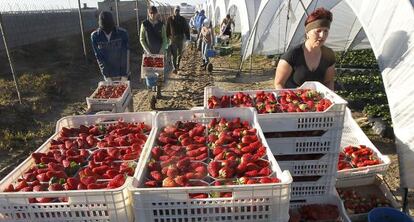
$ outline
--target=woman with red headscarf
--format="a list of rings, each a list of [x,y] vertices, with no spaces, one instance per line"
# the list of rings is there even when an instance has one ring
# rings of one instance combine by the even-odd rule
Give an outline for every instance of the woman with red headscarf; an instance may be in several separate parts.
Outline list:
[[[276,71],[274,84],[276,89],[289,88],[295,88],[301,86],[306,81],[319,81],[332,90],[334,89],[335,63],[335,55],[332,49],[324,46],[329,33],[330,25],[332,21],[332,13],[324,8],[318,8],[308,16],[305,22],[305,39],[304,43],[295,46],[284,54],[279,61]]]

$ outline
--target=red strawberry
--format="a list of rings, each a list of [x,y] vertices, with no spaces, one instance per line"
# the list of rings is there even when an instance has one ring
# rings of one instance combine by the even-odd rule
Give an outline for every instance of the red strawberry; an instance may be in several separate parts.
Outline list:
[[[145,184],[146,187],[158,187],[158,182],[157,181],[149,180],[151,181],[146,181]]]
[[[58,183],[54,183],[50,185],[49,184],[48,190],[51,191],[57,191],[64,190],[64,186],[63,188],[62,184]]]
[[[219,169],[220,171],[222,164],[221,166],[221,162],[215,161],[211,161],[213,162],[210,162],[207,168],[208,171],[211,176],[216,178],[219,177]]]
[[[31,185],[34,186],[42,184],[39,182],[41,181],[36,180],[34,181],[33,181]]]
[[[137,152],[133,152],[135,153],[129,153],[122,156],[122,160],[134,160],[138,159],[140,154]]]
[[[80,181],[85,185],[88,185],[96,182],[97,181],[97,177],[93,176],[83,176],[85,177],[81,177]]]
[[[43,184],[38,184],[40,185],[36,185],[33,187],[33,191],[35,192],[46,191],[47,190],[47,186]]]
[[[231,168],[227,166],[222,167],[219,171],[219,177],[224,178],[232,178],[234,174],[234,169]]]
[[[167,176],[172,178],[176,177],[179,173],[179,171],[176,166],[172,165],[168,166],[166,174]]]
[[[196,179],[198,175],[197,175],[193,172],[189,172],[185,174],[185,177],[188,179]]]
[[[190,164],[191,163],[190,158],[186,157],[178,161],[176,165],[178,169],[182,171],[188,168]]]
[[[114,189],[120,187],[125,183],[126,177],[125,175],[121,174],[120,174],[116,176],[108,183],[107,188],[112,189]]]
[[[208,198],[208,194],[204,193],[196,193],[192,194],[189,194],[190,198],[193,199],[203,199]]]
[[[207,141],[210,143],[213,143],[217,141],[218,140],[218,136],[214,134],[209,134],[208,137]]]
[[[110,170],[107,170],[103,176],[105,179],[111,179],[113,178],[120,173],[119,171],[112,169],[108,169]]]
[[[48,178],[56,177],[57,178],[67,178],[67,176],[65,172],[63,171],[48,171],[46,174]],[[42,181],[40,182],[44,182],[46,181]]]
[[[237,179],[237,184],[247,184],[247,183],[249,179],[248,177],[241,177]]]
[[[245,153],[247,154],[243,154],[243,156],[241,158],[241,163],[246,163],[246,164],[250,162],[254,162],[259,158],[257,158],[251,154],[249,153]]]
[[[269,166],[269,162],[265,160],[261,159],[260,159],[255,162],[258,166],[262,168],[267,167]]]
[[[105,172],[109,170],[109,167],[105,165],[101,165],[103,166],[99,166],[92,169],[92,172],[99,175],[103,175]]]
[[[48,182],[50,180],[50,176],[49,178],[46,173],[41,173],[37,175],[36,178],[41,182]]]
[[[107,188],[108,184],[106,183],[90,183],[92,184],[88,184],[87,187],[88,191],[89,190],[103,189]]]
[[[207,175],[207,171],[206,166],[202,164],[203,165],[200,165],[195,168],[194,167],[194,172],[199,173],[203,175]]]
[[[256,180],[251,178],[250,177],[246,183],[247,184],[256,184],[259,182]]]
[[[245,162],[241,162],[236,168],[236,170],[237,174],[241,175],[243,173],[247,170],[247,164],[249,163]]]
[[[268,177],[262,177],[264,178],[260,178],[259,182],[263,184],[266,183],[272,183],[272,179],[271,179]]]
[[[49,198],[44,197],[40,198],[36,198],[36,201],[39,203],[49,203],[53,201],[53,198]]]
[[[222,162],[222,166],[227,166],[231,168],[235,168],[237,165],[238,164],[237,161],[233,160],[229,160],[231,159],[227,160],[223,160]]]
[[[33,191],[33,187],[31,185],[27,185],[29,186],[23,188],[18,191],[22,192],[29,192]]]
[[[261,168],[256,164],[251,162],[247,164],[246,171],[256,170],[260,170]]]
[[[89,152],[85,149],[80,149],[80,156],[84,158],[85,159],[89,157]]]
[[[35,180],[36,180],[36,174],[34,173],[26,173],[23,175],[23,179],[27,181],[27,182],[31,182]]]
[[[208,157],[208,153],[206,152],[204,153],[203,153],[193,159],[197,161],[202,161],[206,159]]]
[[[81,183],[79,183],[77,189],[78,190],[86,190],[87,188],[87,186],[85,184]]]
[[[69,167],[71,162],[65,159],[66,160],[62,160],[63,167],[65,168]]]
[[[156,181],[160,181],[159,182],[163,180],[163,175],[158,171],[151,171],[150,174],[152,178]]]
[[[71,177],[69,177],[68,179],[67,177],[66,183],[64,185],[65,190],[76,190],[79,184],[79,180],[75,178]]]
[[[161,167],[159,163],[160,162],[150,161],[148,164],[148,168],[150,171],[154,171],[155,170],[160,171]]]
[[[265,168],[260,169],[260,171],[258,173],[259,176],[267,176],[271,174],[272,172],[270,168],[267,167]]]
[[[14,192],[15,190],[14,186],[12,185],[14,184],[10,184],[2,191],[5,192]]]
[[[256,170],[253,170],[245,172],[245,174],[244,175],[248,177],[257,177],[258,175],[258,171]]]
[[[187,177],[185,176],[178,176],[174,178],[174,182],[178,185],[181,186],[185,186],[188,181]]]
[[[168,177],[166,178],[162,181],[162,186],[165,187],[176,187],[177,185],[177,184],[174,180],[173,178]]]

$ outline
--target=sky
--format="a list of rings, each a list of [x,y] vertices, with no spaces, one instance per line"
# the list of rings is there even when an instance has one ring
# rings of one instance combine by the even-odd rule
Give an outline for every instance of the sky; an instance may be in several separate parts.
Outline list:
[[[14,11],[21,10],[23,11],[30,10],[53,9],[76,8],[78,4],[78,0],[0,0],[0,11],[10,11],[10,10]],[[188,4],[194,5],[199,4],[206,0],[157,0],[155,1],[167,3],[171,5],[176,5],[185,2]],[[97,2],[103,0],[81,0],[81,4],[86,3],[92,7],[97,7]]]

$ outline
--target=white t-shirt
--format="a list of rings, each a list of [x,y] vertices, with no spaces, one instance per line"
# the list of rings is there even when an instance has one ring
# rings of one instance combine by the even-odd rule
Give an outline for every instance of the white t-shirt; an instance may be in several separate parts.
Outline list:
[[[111,36],[112,32],[111,31],[108,35],[105,31],[104,33],[109,43]]]

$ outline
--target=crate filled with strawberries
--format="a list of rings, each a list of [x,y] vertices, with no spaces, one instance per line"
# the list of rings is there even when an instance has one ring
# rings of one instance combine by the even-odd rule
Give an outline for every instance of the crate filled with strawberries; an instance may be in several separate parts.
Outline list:
[[[135,216],[135,221],[161,221],[173,217],[179,220],[221,221],[248,220],[254,220],[287,221],[291,178],[290,174],[286,170],[282,173],[276,161],[271,154],[262,133],[253,109],[245,108],[232,108],[228,109],[180,111],[164,112],[158,113],[155,120],[157,129],[152,138],[151,151],[147,153],[140,170],[136,173],[132,191]]]
[[[378,174],[382,174],[386,172],[390,164],[390,160],[388,156],[382,154],[370,140],[352,117],[351,111],[347,108],[346,112],[343,132],[341,140],[341,151],[339,154],[339,158],[337,166],[338,174],[338,180],[357,180],[361,178],[368,177],[374,178]]]
[[[307,82],[297,89],[271,90],[254,90],[238,92],[236,91],[227,91],[214,87],[205,87],[204,107],[211,109],[222,107],[255,107],[258,111],[258,119],[268,143],[270,147],[275,154],[288,155],[299,155],[317,153],[339,153],[339,148],[340,138],[342,133],[344,113],[346,105],[346,101],[321,84],[316,82]]]
[[[376,177],[361,178],[361,179],[353,181],[338,181],[336,188],[339,195],[343,202],[348,215],[352,221],[359,222],[367,221],[368,212],[374,208],[379,207],[388,207],[399,208],[400,206],[386,184],[380,177],[376,176]]]
[[[87,106],[89,110],[93,112],[104,111],[109,111],[117,113],[124,112],[128,105],[132,97],[130,83],[129,81],[100,81],[98,85],[97,89],[93,92],[91,96],[86,98]]]
[[[346,101],[320,83],[316,82],[305,82],[302,86],[297,89],[269,90],[228,91],[215,87],[206,87],[204,94],[204,108],[212,109],[234,107],[254,107],[257,111],[259,115],[259,122],[262,126],[263,132],[285,132],[315,130],[325,130],[337,128],[341,128],[343,123],[343,118],[346,105]]]
[[[147,74],[148,74],[156,72],[160,74],[162,74],[164,70],[165,63],[164,56],[163,54],[143,54],[142,58],[141,71],[141,77],[143,78],[147,76]]]
[[[130,197],[127,187],[130,183],[137,167],[140,156],[145,153],[152,130],[154,113],[149,112],[145,113],[115,114],[65,117],[58,121],[56,133],[19,166],[0,182],[0,221],[32,221],[71,220],[78,221],[85,220],[124,221],[129,221],[133,218],[130,206]]]
[[[300,200],[292,201],[290,205],[290,209],[289,213],[290,217],[289,222],[315,221],[338,222],[352,222],[348,216],[343,204],[338,196],[338,195],[335,191],[334,194],[328,194],[320,197],[312,198],[307,198]]]
[[[227,91],[212,87],[205,89],[204,108],[214,109],[220,107],[254,107],[258,112],[258,118],[268,145],[283,171],[288,169],[292,174],[293,179],[292,188],[292,199],[325,194],[332,190],[335,183],[336,173],[336,164],[338,160],[339,146],[341,139],[346,101],[320,83],[316,82],[307,82],[297,89],[269,90]]]

